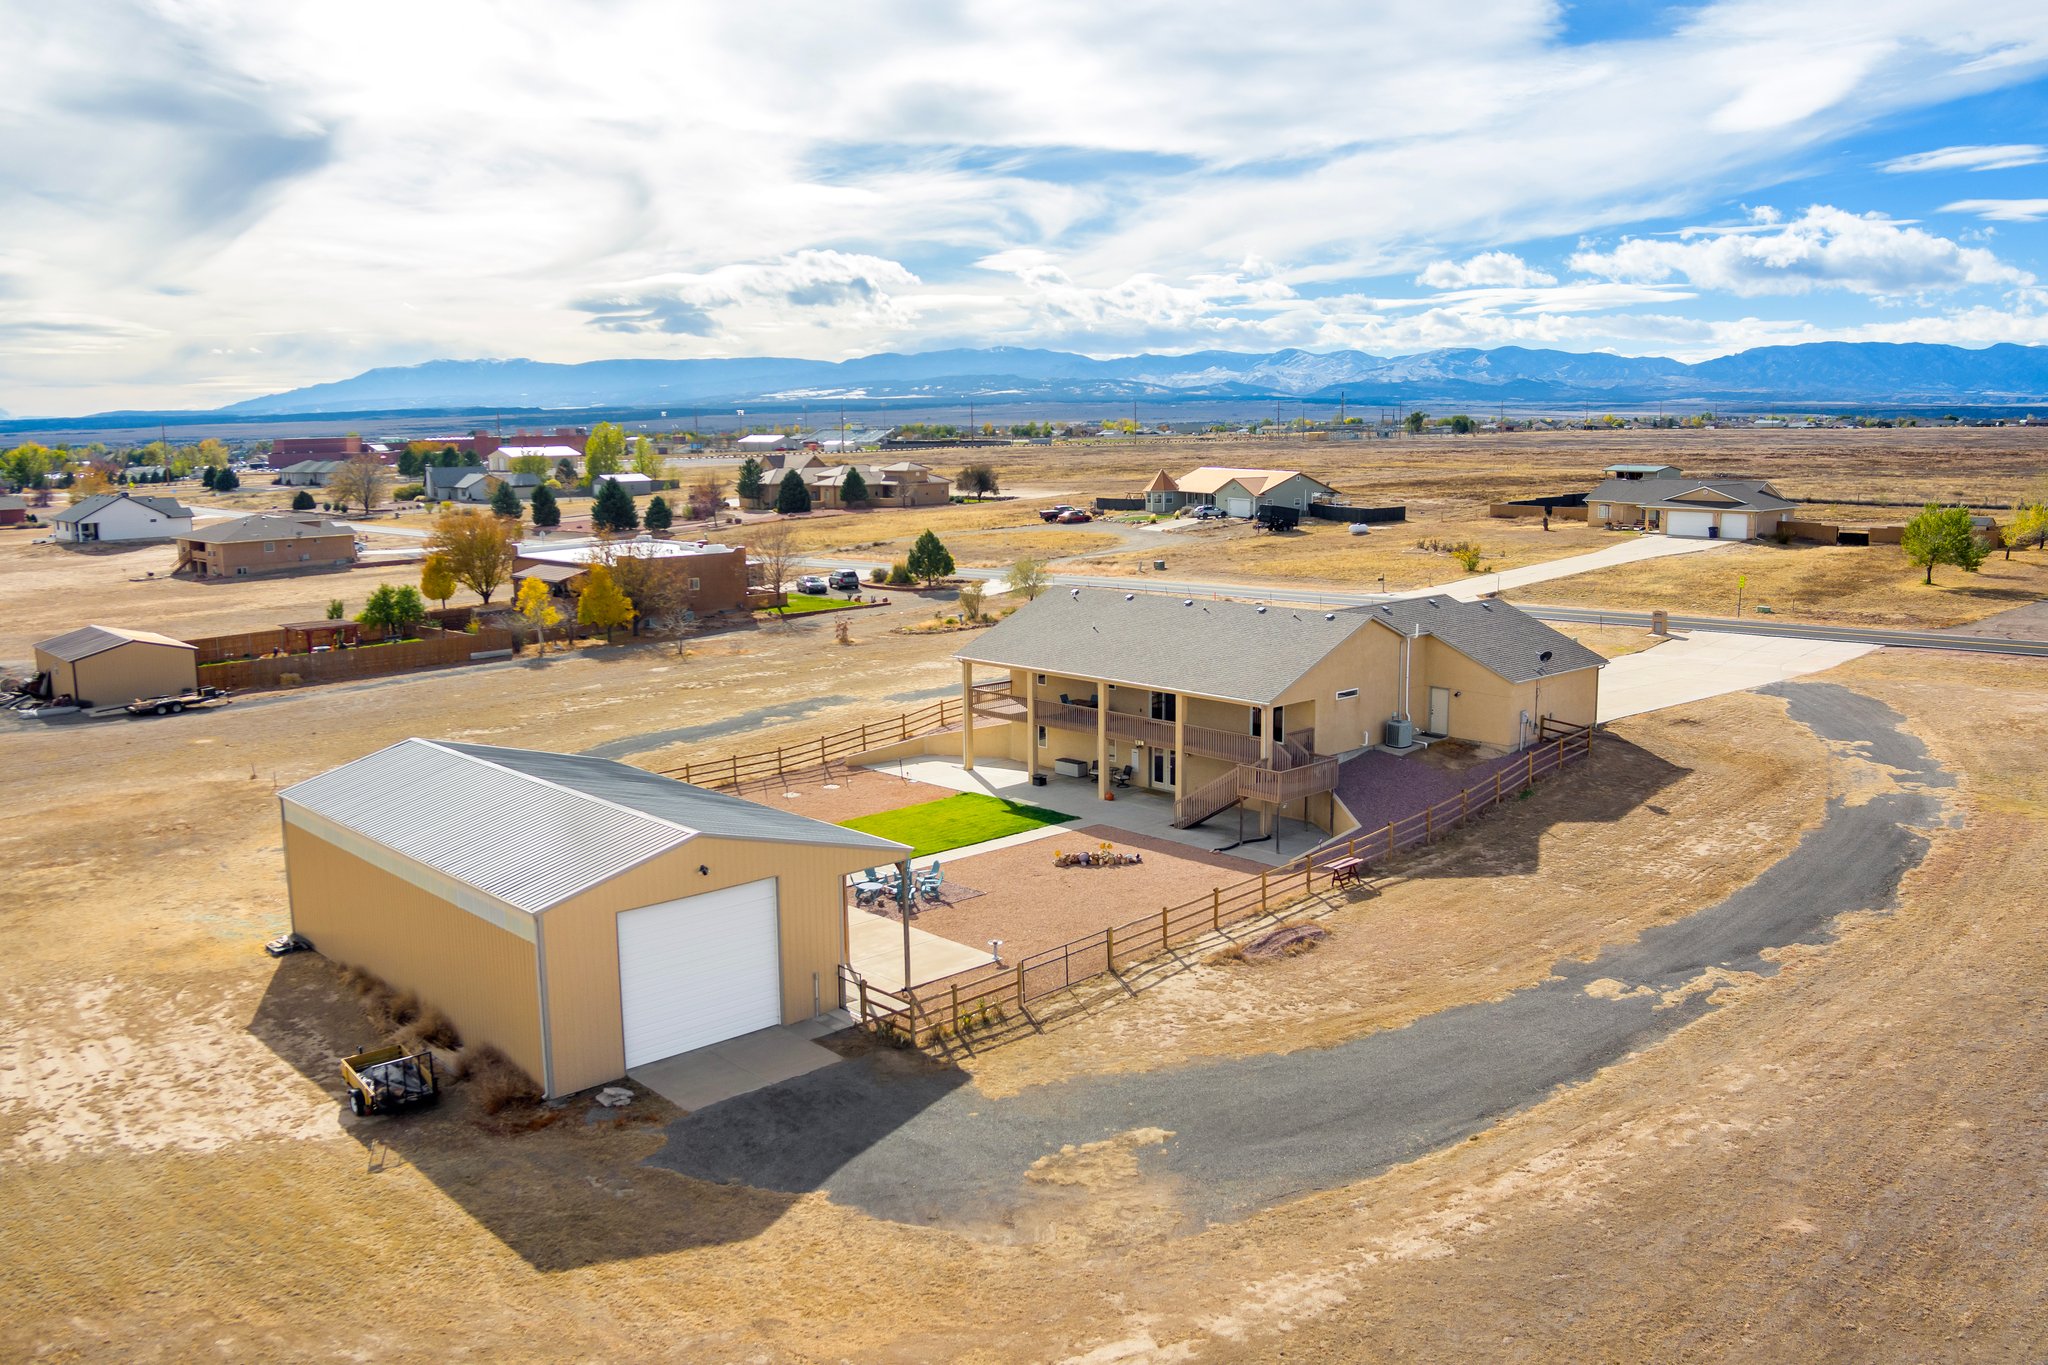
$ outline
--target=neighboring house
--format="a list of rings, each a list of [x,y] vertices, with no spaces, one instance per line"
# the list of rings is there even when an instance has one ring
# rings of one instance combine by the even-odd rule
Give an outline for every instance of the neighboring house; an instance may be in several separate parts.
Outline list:
[[[245,577],[319,569],[347,568],[358,560],[354,530],[344,524],[310,513],[272,512],[203,525],[179,537],[179,559],[174,572],[190,572],[196,577]]]
[[[746,556],[743,546],[641,538],[608,544],[593,539],[520,542],[515,548],[514,581],[535,578],[548,583],[556,596],[573,597],[582,591],[591,564],[622,557],[652,561],[672,579],[673,590],[664,606],[678,616],[687,611],[699,617],[724,612],[748,609]]]
[[[27,502],[19,496],[0,494],[0,526],[22,525],[26,522],[28,515]]]
[[[1048,592],[958,650],[964,689],[971,689],[976,664],[1008,672],[1008,697],[974,703],[982,715],[1010,722],[992,744],[964,729],[963,762],[971,768],[975,750],[1068,776],[1092,770],[1099,793],[1110,795],[1111,774],[1129,767],[1133,786],[1172,796],[1176,824],[1193,824],[1242,801],[1266,818],[1289,802],[1303,802],[1303,817],[1332,833],[1345,824],[1335,805],[1336,755],[1401,737],[1390,721],[1399,716],[1418,731],[1512,752],[1539,739],[1545,720],[1577,728],[1595,723],[1601,657],[1508,604],[1436,596],[1334,611],[1091,589]]]
[[[635,472],[624,472],[615,474],[599,475],[593,481],[593,491],[596,485],[608,482],[619,484],[629,495],[638,496],[648,494],[654,491],[656,484],[651,477]]]
[[[140,542],[175,539],[192,531],[192,512],[172,498],[141,495],[124,492],[93,495],[50,516],[55,538],[60,543]]]
[[[37,673],[48,675],[48,697],[70,697],[85,705],[122,705],[137,699],[187,691],[197,686],[197,651],[195,645],[154,633],[91,624],[32,646]]]
[[[866,505],[881,507],[923,507],[945,505],[951,498],[951,481],[920,464],[905,461],[884,465],[837,465],[815,462],[798,467],[798,473],[810,493],[813,507],[820,510],[844,507],[841,491],[849,471],[858,467],[866,488]],[[763,501],[772,503],[783,474],[763,474]]]
[[[544,444],[505,444],[499,446],[486,457],[486,468],[500,472],[513,470],[515,461],[523,458],[538,457],[544,460],[547,474],[551,477],[564,461],[580,476],[584,468],[585,456],[582,447],[563,444],[548,443]]]
[[[1147,510],[1155,514],[1171,514],[1189,506],[1212,505],[1231,516],[1253,518],[1264,506],[1286,507],[1305,514],[1313,503],[1334,500],[1337,492],[1328,485],[1299,471],[1202,466],[1176,478],[1162,468],[1145,490]]]
[[[449,502],[468,505],[490,505],[498,483],[508,484],[522,501],[531,501],[533,490],[545,482],[539,476],[511,471],[499,472],[471,466],[444,467],[430,466],[422,470],[425,499],[430,502]]]
[[[348,466],[350,461],[346,459],[306,459],[292,463],[281,470],[275,481],[276,485],[290,487],[325,487],[332,481],[333,477]]]
[[[589,1090],[663,1059],[749,1033],[810,1019],[842,1005],[839,967],[846,962],[845,877],[868,866],[908,862],[909,847],[605,759],[411,738],[281,791],[283,850],[292,929],[332,961],[358,966],[445,1012],[471,1046],[492,1044],[536,1079],[548,1098]],[[479,812],[515,813],[519,839],[480,836]]]
[[[1772,535],[1797,507],[1765,481],[1738,479],[1700,480],[1658,473],[1639,477],[1610,476],[1586,496],[1589,525],[1631,527],[1683,537],[1747,540]]]

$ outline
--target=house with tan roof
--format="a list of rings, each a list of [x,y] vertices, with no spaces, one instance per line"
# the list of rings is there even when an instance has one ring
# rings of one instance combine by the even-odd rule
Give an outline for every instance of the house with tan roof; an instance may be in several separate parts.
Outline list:
[[[1169,516],[1191,506],[1211,505],[1230,516],[1252,518],[1264,507],[1285,507],[1305,515],[1313,503],[1335,500],[1337,493],[1332,487],[1299,471],[1204,466],[1177,477],[1161,469],[1144,491],[1148,512]]]

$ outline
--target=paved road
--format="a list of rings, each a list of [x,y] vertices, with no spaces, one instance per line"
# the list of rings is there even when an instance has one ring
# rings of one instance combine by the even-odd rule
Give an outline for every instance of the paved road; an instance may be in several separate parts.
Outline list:
[[[1659,1002],[1715,968],[1773,975],[1770,948],[1825,941],[1835,914],[1893,907],[1899,879],[1925,855],[1929,830],[1947,822],[1949,777],[1886,705],[1834,684],[1788,683],[1769,689],[1786,698],[1793,718],[1827,740],[1857,744],[1860,760],[1897,769],[1897,787],[1856,801],[1831,800],[1822,823],[1786,857],[1726,900],[1603,952],[1595,962],[1559,961],[1553,978],[1497,1001],[1461,1007],[1331,1048],[1212,1061],[1133,1075],[1082,1078],[998,1099],[982,1094],[957,1070],[909,1068],[895,1055],[850,1060],[680,1118],[651,1162],[699,1179],[791,1192],[824,1189],[835,1200],[899,1222],[994,1228],[1059,1215],[1025,1174],[1032,1163],[1065,1145],[1098,1142],[1145,1127],[1173,1135],[1139,1151],[1141,1173],[1197,1223],[1234,1220],[1292,1198],[1358,1181],[1484,1130],[1715,1009],[1703,990]],[[1592,982],[1621,983],[1594,995]]]

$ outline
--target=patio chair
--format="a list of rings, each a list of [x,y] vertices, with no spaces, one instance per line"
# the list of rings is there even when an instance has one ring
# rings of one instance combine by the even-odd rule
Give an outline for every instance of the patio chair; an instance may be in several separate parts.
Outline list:
[[[1112,778],[1113,785],[1120,788],[1130,788],[1135,775],[1133,765],[1125,765],[1113,773]]]
[[[942,866],[935,861],[927,871],[918,875],[916,879],[916,889],[919,895],[928,900],[935,901],[941,899],[944,876]]]

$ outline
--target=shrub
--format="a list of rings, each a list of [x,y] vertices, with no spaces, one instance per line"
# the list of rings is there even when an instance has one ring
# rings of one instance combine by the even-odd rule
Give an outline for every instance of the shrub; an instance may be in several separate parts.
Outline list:
[[[537,1103],[541,1098],[541,1091],[532,1078],[494,1046],[487,1044],[465,1053],[457,1069],[457,1079],[477,1087],[479,1104],[485,1114],[496,1115],[510,1106]]]
[[[887,568],[877,567],[870,571],[869,576],[870,582],[876,584],[886,584],[889,580],[890,572]]]
[[[888,583],[893,586],[908,586],[912,584],[913,580],[907,563],[903,561],[896,561],[889,570]]]
[[[423,484],[409,484],[394,488],[392,496],[395,501],[415,501],[422,500],[425,495],[425,489]]]

